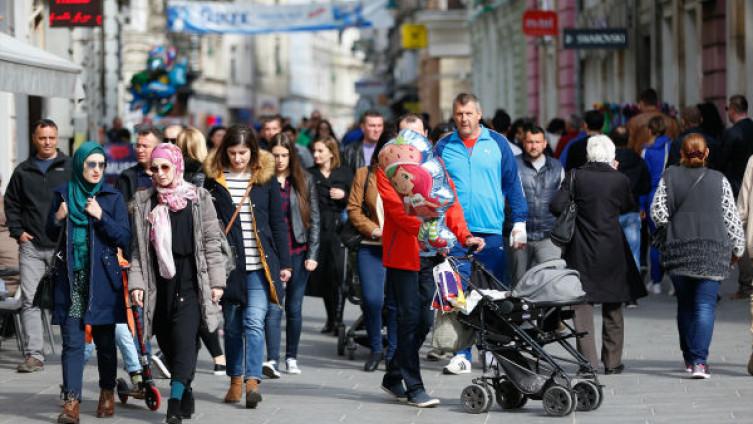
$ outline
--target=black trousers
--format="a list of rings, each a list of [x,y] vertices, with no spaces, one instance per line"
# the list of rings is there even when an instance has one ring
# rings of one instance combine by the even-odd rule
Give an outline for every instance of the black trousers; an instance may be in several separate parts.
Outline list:
[[[200,326],[199,333],[200,338],[213,358],[223,355],[223,351],[221,345],[218,332],[210,332],[205,326]],[[197,344],[197,349],[200,348]]]
[[[421,376],[419,350],[423,344],[433,324],[433,312],[430,307],[435,290],[432,268],[436,263],[431,259],[422,259],[420,272],[402,270],[391,268],[386,268],[386,281],[387,289],[393,295],[397,305],[397,324],[398,328],[396,353],[392,363],[388,364],[386,373],[383,379],[384,387],[391,387],[404,382],[409,398],[418,393],[425,390]]]
[[[179,381],[188,387],[193,379],[197,362],[200,324],[201,320],[201,312],[197,295],[192,295],[187,297],[179,297],[174,300],[171,313],[156,314],[154,329],[158,344],[167,361],[167,365],[170,370],[172,379]]]

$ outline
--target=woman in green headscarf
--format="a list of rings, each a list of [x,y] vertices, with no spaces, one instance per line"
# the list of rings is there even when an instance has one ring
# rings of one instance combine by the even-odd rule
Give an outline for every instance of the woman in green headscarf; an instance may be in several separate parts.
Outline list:
[[[121,269],[117,257],[117,248],[128,249],[131,236],[126,206],[120,192],[102,181],[106,164],[104,150],[98,143],[86,142],[77,149],[72,158],[72,172],[70,182],[56,189],[47,227],[48,236],[57,240],[61,231],[65,231],[60,247],[65,258],[56,271],[53,318],[53,323],[60,325],[63,341],[62,361],[64,406],[63,411],[58,417],[57,423],[78,423],[84,365],[85,327],[89,325],[96,346],[101,393],[97,410],[97,417],[105,417],[114,415],[114,389],[116,385],[117,360],[115,344],[115,324],[125,322],[125,310]]]

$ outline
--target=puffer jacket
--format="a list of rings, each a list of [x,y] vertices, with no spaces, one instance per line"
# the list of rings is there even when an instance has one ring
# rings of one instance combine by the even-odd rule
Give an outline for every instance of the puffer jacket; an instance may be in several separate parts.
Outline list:
[[[548,156],[545,157],[545,165],[537,171],[523,154],[515,158],[518,166],[518,171],[528,206],[528,217],[526,223],[528,240],[539,241],[548,238],[556,220],[548,208],[553,197],[559,190],[563,175],[563,169],[559,161]]]
[[[211,301],[211,288],[225,288],[225,260],[221,251],[221,230],[209,191],[198,187],[198,200],[191,203],[193,222],[197,277],[202,319],[203,323],[211,333],[219,327],[220,319],[220,306]],[[156,293],[158,269],[155,268],[154,253],[150,245],[149,234],[152,227],[147,218],[151,210],[151,201],[155,188],[136,192],[130,206],[132,220],[133,236],[131,247],[132,254],[128,274],[130,291],[138,289],[144,291],[144,301],[145,309],[144,330],[145,342],[151,338],[157,299]]]

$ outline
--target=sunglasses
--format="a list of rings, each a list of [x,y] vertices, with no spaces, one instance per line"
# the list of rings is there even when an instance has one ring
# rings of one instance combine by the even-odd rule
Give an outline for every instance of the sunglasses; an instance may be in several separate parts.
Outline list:
[[[96,168],[101,169],[105,169],[106,165],[106,161],[86,161],[85,164],[86,168],[92,170]]]
[[[164,140],[165,144],[166,143],[176,144],[177,140],[177,138],[169,138],[165,137]]]
[[[171,166],[167,164],[163,164],[158,166],[154,165],[153,165],[149,168],[150,170],[153,174],[157,174],[161,169],[163,173],[167,173],[171,170]]]

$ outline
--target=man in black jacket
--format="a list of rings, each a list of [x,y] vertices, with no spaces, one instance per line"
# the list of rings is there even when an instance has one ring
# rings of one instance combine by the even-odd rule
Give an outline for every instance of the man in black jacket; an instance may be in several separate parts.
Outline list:
[[[152,150],[162,141],[163,137],[161,132],[157,128],[149,126],[142,126],[137,131],[137,142],[135,147],[137,164],[123,171],[117,181],[116,187],[123,195],[126,203],[130,202],[136,191],[150,187],[152,184],[151,177],[147,172],[150,165]]]
[[[18,372],[26,373],[44,370],[44,354],[43,327],[40,309],[32,305],[38,284],[47,266],[51,264],[57,241],[49,239],[46,234],[45,228],[53,197],[53,190],[67,182],[70,177],[70,167],[69,158],[57,149],[58,137],[58,127],[52,120],[42,119],[34,124],[32,138],[36,153],[17,167],[12,174],[5,197],[5,210],[10,236],[18,241],[20,252],[20,271],[22,298],[21,317],[25,334],[24,361],[17,368]]]
[[[736,198],[739,192],[747,163],[753,152],[753,121],[748,115],[748,101],[743,95],[732,95],[726,108],[729,121],[733,124],[722,136],[722,156],[718,166],[729,182]],[[747,298],[753,291],[753,265],[750,259],[750,252],[746,251],[739,262],[740,270],[738,278],[738,289],[733,298]]]
[[[358,169],[370,163],[371,157],[384,130],[384,118],[382,114],[375,110],[370,110],[365,112],[361,119],[361,128],[364,134],[363,139],[359,142],[348,145],[343,151],[342,158],[343,164],[351,168],[353,174]]]

